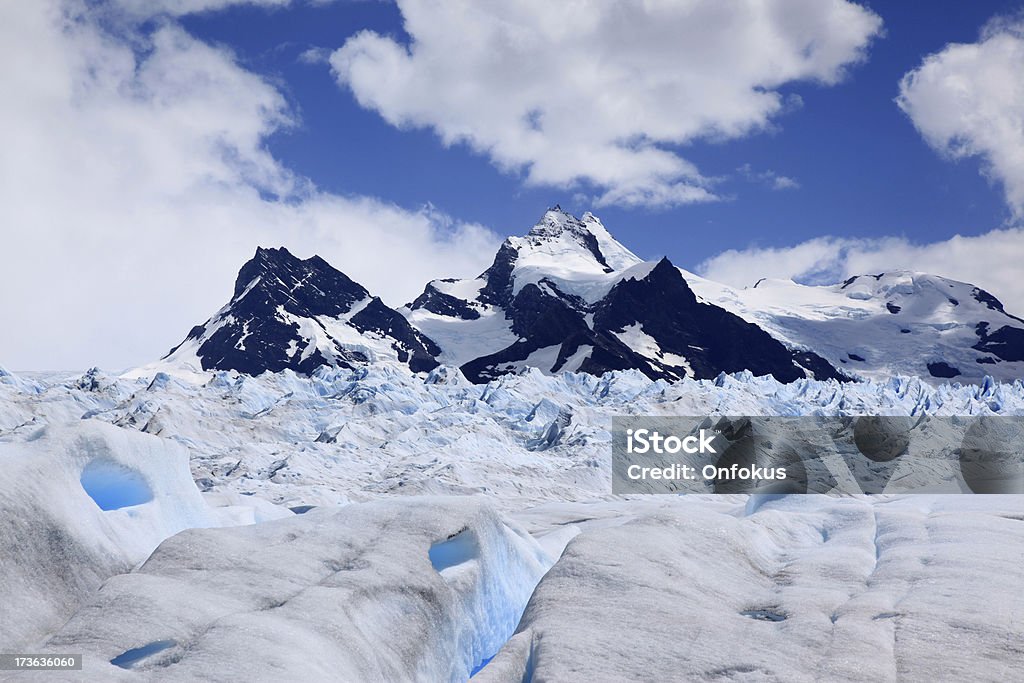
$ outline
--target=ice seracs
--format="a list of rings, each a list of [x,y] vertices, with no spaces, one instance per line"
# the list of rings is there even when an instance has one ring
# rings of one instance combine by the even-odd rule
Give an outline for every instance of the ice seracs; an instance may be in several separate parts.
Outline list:
[[[626,413],[657,415],[961,415],[1024,414],[1024,383],[932,384],[915,377],[850,383],[801,379],[790,383],[744,373],[724,374],[708,380],[656,381],[633,369],[596,376],[580,373],[547,375],[534,368],[474,386],[455,368],[444,366],[420,376],[399,365],[378,364],[352,369],[321,367],[308,377],[289,370],[255,377],[223,371],[211,372],[203,385],[173,377],[133,380],[99,376],[97,391],[77,378],[48,379],[37,393],[0,384],[0,411],[11,417],[0,424],[0,441],[29,439],[41,426],[98,420],[184,444],[190,450],[192,474],[204,496],[223,496],[225,505],[262,499],[283,508],[342,504],[396,494],[479,494],[522,501],[584,500],[611,489],[609,416]]]

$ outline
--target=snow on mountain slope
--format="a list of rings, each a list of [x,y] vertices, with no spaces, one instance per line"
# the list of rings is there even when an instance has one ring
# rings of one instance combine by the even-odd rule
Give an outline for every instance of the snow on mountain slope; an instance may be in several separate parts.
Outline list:
[[[598,374],[611,370],[635,369],[654,379],[711,378],[719,373],[748,370],[758,375],[770,374],[785,382],[812,375],[822,379],[842,377],[826,362],[807,349],[795,355],[761,329],[711,303],[697,301],[678,270],[666,260],[646,264],[611,237],[599,220],[588,212],[580,220],[557,208],[548,211],[525,237],[509,237],[500,248],[491,267],[477,279],[464,281],[434,280],[405,311],[411,323],[435,340],[442,349],[440,360],[460,366],[466,376],[477,383],[532,366],[548,374],[569,370]]]
[[[382,301],[316,256],[302,261],[284,249],[258,249],[254,257],[240,269],[231,301],[205,323],[197,327],[160,362],[128,374],[135,377],[157,369],[185,376],[205,370],[235,370],[256,376],[264,371],[276,372],[287,368],[307,373],[322,365],[349,367],[375,361],[407,363],[415,372],[435,368],[438,350],[431,340],[412,328],[403,316],[384,305]]]
[[[231,301],[157,363],[129,372],[128,377],[149,376],[158,371],[204,383],[206,370],[235,370],[251,375],[290,369],[307,375],[320,366],[347,367],[377,362],[406,364],[415,371],[429,371],[440,363],[458,367],[476,384],[534,367],[547,374],[571,371],[598,375],[612,370],[637,370],[653,379],[710,379],[721,373],[748,371],[787,382],[806,377],[836,379],[914,375],[937,381],[981,382],[986,375],[1008,381],[1024,376],[1024,321],[1007,313],[997,298],[971,285],[921,273],[894,272],[853,278],[835,286],[806,286],[787,281],[762,280],[752,287],[740,290],[709,281],[663,260],[645,263],[611,236],[600,220],[588,212],[578,219],[557,207],[548,211],[525,236],[505,239],[489,268],[477,278],[432,280],[412,303],[396,312],[317,256],[301,261],[283,249],[259,249],[239,273]]]
[[[50,638],[44,650],[83,652],[85,667],[75,680],[422,681],[464,681],[479,663],[493,655],[513,631],[536,582],[552,562],[529,535],[505,521],[479,499],[426,499],[384,501],[311,512],[303,516],[242,528],[189,531],[165,542],[138,571],[111,579],[80,612]]]
[[[645,263],[615,240],[597,218],[588,213],[578,220],[557,208],[549,211],[525,237],[511,237],[502,245],[491,268],[474,281],[433,281],[405,312],[412,323],[439,342],[442,362],[461,366],[471,380],[480,381],[531,366],[550,374],[569,369],[595,373],[631,367],[655,378],[713,377],[720,371],[748,370],[786,380],[799,376],[877,378],[913,374],[937,383],[951,379],[979,384],[988,375],[1007,382],[1024,376],[1024,321],[1006,312],[996,297],[972,285],[922,273],[897,272],[860,276],[832,286],[805,286],[788,281],[760,280],[756,286],[739,290],[710,281],[680,268],[681,284],[664,277],[645,293],[632,319],[603,324],[598,315],[624,290],[651,280],[661,263]],[[788,364],[769,341],[738,330],[729,317],[716,313],[719,307],[760,328],[785,345],[793,358]],[[722,350],[731,340],[753,353],[731,354]],[[678,319],[676,325],[664,325],[670,313]]]
[[[737,290],[693,276],[687,278],[697,294],[760,326],[791,346],[812,349],[844,372],[859,377],[883,378],[900,374],[916,375],[934,382],[950,380],[978,383],[987,375],[1007,382],[1024,376],[1024,320],[1009,314],[994,296],[972,285],[924,273],[895,272],[855,277],[833,286],[808,286],[780,280],[761,280],[753,287]]]

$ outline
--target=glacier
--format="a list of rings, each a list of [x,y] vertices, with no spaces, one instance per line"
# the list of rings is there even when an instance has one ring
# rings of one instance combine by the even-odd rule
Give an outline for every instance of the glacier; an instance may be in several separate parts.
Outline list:
[[[166,541],[138,570],[111,578],[74,616],[48,639],[47,651],[83,651],[86,664],[75,680],[389,680],[461,681],[510,636],[537,581],[552,563],[538,543],[479,499],[422,497],[316,510],[300,516],[245,527],[189,530]],[[432,548],[461,539],[469,546],[445,567],[432,562]]]
[[[76,424],[35,427],[21,441],[0,441],[0,520],[0,589],[7,618],[0,619],[0,643],[4,651],[33,642],[69,617],[71,607],[80,603],[109,576],[126,572],[142,561],[166,538],[185,529],[217,525],[227,517],[205,503],[188,473],[188,452],[181,444],[86,419]]]
[[[573,517],[582,528],[535,591],[515,636],[475,679],[485,683],[532,681],[852,681],[1017,680],[1024,660],[1020,562],[1024,554],[1023,510],[1020,496],[924,496],[855,498],[792,496],[763,502],[752,514],[726,501],[687,497],[633,502],[629,505],[555,506],[555,510]]]
[[[798,380],[789,384],[743,372],[707,380],[653,381],[638,371],[549,375],[532,368],[475,385],[451,365],[416,374],[398,362],[379,362],[353,369],[321,367],[308,376],[287,370],[255,377],[228,371],[136,376],[105,373],[0,373],[0,599],[17,618],[0,619],[0,649],[85,653],[83,672],[15,674],[18,680],[354,680],[438,681],[711,680],[927,680],[954,674],[974,680],[1009,680],[1022,658],[1020,568],[1024,555],[1024,495],[610,496],[611,415],[1024,415],[1024,382],[932,383],[912,376],[855,382]]]

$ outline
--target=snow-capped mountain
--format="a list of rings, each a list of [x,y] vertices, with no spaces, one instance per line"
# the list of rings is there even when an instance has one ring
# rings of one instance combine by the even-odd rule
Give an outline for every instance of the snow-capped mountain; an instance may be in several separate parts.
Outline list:
[[[993,295],[973,285],[925,273],[898,271],[854,277],[831,286],[806,286],[789,281],[763,279],[751,287],[737,290],[694,276],[687,278],[699,297],[711,301],[764,328],[789,346],[811,348],[845,373],[858,377],[918,376],[937,381],[981,382],[986,375],[1005,382],[1024,377],[1024,320],[1006,312],[1002,303]]]
[[[170,369],[177,373],[207,370],[233,370],[252,375],[289,369],[308,374],[321,365],[350,368],[370,362],[396,362],[418,373],[443,364],[460,368],[476,384],[533,367],[548,375],[568,371],[599,375],[612,370],[636,370],[653,379],[713,378],[722,373],[746,371],[788,382],[801,378],[842,379],[914,375],[933,381],[982,382],[986,375],[1005,382],[1024,377],[1024,320],[1007,313],[999,299],[973,285],[922,273],[896,272],[859,276],[829,287],[766,279],[739,290],[700,277],[664,260],[645,262],[613,238],[598,218],[587,212],[579,219],[556,207],[548,211],[525,236],[506,238],[488,269],[475,279],[436,279],[408,306],[395,310],[316,256],[302,261],[283,249],[260,249],[238,274],[233,299],[157,364],[133,371],[133,377]]]
[[[414,371],[425,371],[436,367],[439,350],[431,341],[414,329],[404,317],[318,256],[301,261],[285,249],[258,248],[253,258],[240,269],[231,301],[207,321],[191,330],[184,341],[169,352],[159,365],[197,370],[233,370],[252,375],[289,369],[308,374],[319,366],[350,367],[378,360],[390,360],[407,364]]]
[[[547,374],[574,370],[598,375],[611,370],[636,369],[653,379],[712,378],[722,372],[747,371],[789,382],[802,377],[842,378],[835,368],[807,348],[794,353],[763,330],[711,302],[698,301],[680,271],[666,259],[646,263],[615,240],[590,212],[578,219],[555,207],[525,237],[510,237],[502,244],[491,267],[474,280],[436,280],[405,310],[412,324],[440,345],[442,362],[460,367],[469,379],[479,382],[534,366]]]

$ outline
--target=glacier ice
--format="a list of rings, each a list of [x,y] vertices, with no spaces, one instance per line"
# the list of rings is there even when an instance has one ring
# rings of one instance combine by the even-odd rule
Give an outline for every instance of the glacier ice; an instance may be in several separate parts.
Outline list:
[[[477,497],[399,499],[309,511],[304,515],[245,527],[189,530],[165,541],[138,570],[109,579],[83,608],[49,638],[45,650],[52,652],[74,649],[84,653],[85,667],[75,680],[116,680],[120,668],[165,681],[224,680],[464,681],[478,664],[494,654],[514,630],[535,584],[552,562],[536,541]],[[430,556],[437,547],[442,548],[439,568]]]
[[[829,680],[958,678],[1008,680],[1021,659],[1020,559],[1024,550],[1024,499],[1020,496],[610,496],[609,427],[612,414],[1024,415],[1024,383],[939,384],[903,377],[849,384],[803,380],[788,384],[744,373],[700,381],[654,382],[637,372],[546,375],[534,369],[473,386],[455,368],[441,366],[424,376],[384,363],[352,370],[322,368],[309,377],[287,372],[250,377],[227,372],[121,378],[98,371],[0,380],[0,598],[18,620],[0,619],[0,645],[50,652],[84,652],[87,668],[67,680],[377,680],[452,681],[574,681],[699,678]],[[104,505],[88,494],[96,467],[115,495]]]
[[[844,681],[1013,680],[1019,678],[1024,630],[1021,620],[1020,561],[1024,548],[1021,496],[933,496],[828,498],[820,496],[790,496],[765,502],[752,515],[719,501],[691,497],[633,502],[624,522],[622,509],[602,509],[610,504],[561,504],[560,513],[575,515],[584,530],[569,542],[561,558],[536,588],[515,636],[474,679],[486,683],[531,681],[726,680]]]
[[[187,449],[176,443],[87,419],[71,425],[38,427],[22,442],[0,442],[0,598],[6,614],[18,617],[0,619],[0,642],[7,651],[33,642],[65,621],[74,609],[107,578],[126,572],[145,559],[160,542],[183,529],[220,524],[220,517],[204,503],[189,474]],[[89,484],[112,484],[111,477],[128,477],[129,489],[89,488]],[[119,496],[143,492],[147,495],[119,501],[133,503],[130,507],[115,505]]]

